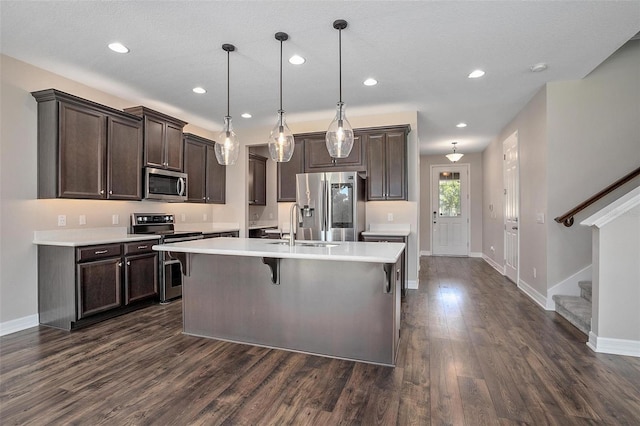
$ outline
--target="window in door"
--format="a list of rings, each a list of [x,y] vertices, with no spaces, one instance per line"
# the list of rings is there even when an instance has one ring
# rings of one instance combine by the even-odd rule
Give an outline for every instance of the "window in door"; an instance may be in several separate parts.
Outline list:
[[[461,203],[460,180],[460,172],[455,172],[444,171],[439,173],[439,217],[456,217],[461,215]]]

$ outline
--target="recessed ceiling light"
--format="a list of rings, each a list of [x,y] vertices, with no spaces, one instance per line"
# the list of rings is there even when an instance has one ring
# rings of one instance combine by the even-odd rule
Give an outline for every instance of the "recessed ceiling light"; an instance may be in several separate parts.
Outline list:
[[[294,65],[300,65],[305,63],[306,59],[298,55],[293,55],[293,56],[289,58],[289,62]]]
[[[376,79],[372,78],[368,78],[362,83],[367,86],[372,86],[377,85],[378,81]]]
[[[468,78],[479,78],[485,75],[485,72],[482,70],[478,69],[473,71],[468,75]]]
[[[240,117],[245,118],[252,118],[252,115],[249,113],[244,113],[240,115],[242,116]]]
[[[201,94],[203,94],[207,92],[206,89],[205,89],[201,87],[196,87],[192,89],[194,93]]]
[[[467,124],[463,122],[461,122],[457,124],[456,127],[458,128],[462,128],[467,127]]]
[[[531,72],[541,72],[546,70],[547,68],[547,64],[545,63],[538,63],[531,66],[530,69]]]
[[[113,42],[115,43],[111,43],[107,46],[113,51],[119,53],[128,53],[129,51],[129,49],[125,46],[122,44],[118,42]]]

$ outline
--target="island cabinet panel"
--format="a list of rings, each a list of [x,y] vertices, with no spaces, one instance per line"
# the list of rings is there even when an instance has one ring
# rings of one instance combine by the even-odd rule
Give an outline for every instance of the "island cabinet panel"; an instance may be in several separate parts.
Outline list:
[[[326,148],[325,133],[304,136],[305,152],[305,172],[311,173],[312,172],[349,171],[362,171],[366,170],[366,163],[361,136],[357,134],[354,137],[354,141],[352,149],[349,155],[345,158],[332,158]]]
[[[407,169],[407,134],[409,130],[409,126],[392,127],[369,130],[361,134],[366,144],[367,167],[367,197],[368,201],[381,200],[407,200],[407,188],[408,184]]]
[[[304,161],[305,157],[304,144],[304,140],[296,136],[295,139],[295,145],[293,155],[289,162],[277,162],[277,202],[296,202],[296,175],[304,172]]]
[[[32,92],[38,103],[38,198],[120,199],[133,200],[140,200],[142,188],[142,123],[140,118],[54,89]]]
[[[219,204],[224,204],[226,200],[226,166],[219,164],[215,156],[215,142],[192,134],[184,134],[184,156],[185,172],[188,176],[188,192],[187,202]]]
[[[379,263],[281,258],[283,259],[189,253],[185,261],[189,266],[183,287],[183,321],[186,334],[311,353],[321,355],[387,365],[395,364],[399,336],[400,318],[400,263]]]
[[[249,205],[259,205],[263,206],[266,205],[266,158],[255,154],[249,154],[249,168],[248,173],[249,195]]]
[[[166,169],[176,171],[183,171],[183,155],[184,151],[183,138],[183,128],[188,123],[142,106],[127,108],[124,111],[143,118],[144,122],[144,166]]]
[[[67,330],[78,328],[143,307],[157,300],[158,292],[158,253],[151,250],[157,239],[135,242],[75,247],[61,246],[38,246],[38,303],[39,319],[41,324]]]

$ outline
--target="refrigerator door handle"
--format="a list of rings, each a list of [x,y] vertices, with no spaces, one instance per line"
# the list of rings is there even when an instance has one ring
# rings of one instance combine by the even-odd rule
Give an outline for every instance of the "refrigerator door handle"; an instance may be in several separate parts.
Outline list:
[[[324,181],[323,182],[323,208],[322,217],[323,215],[322,222],[322,231],[327,231],[328,229],[328,208],[329,198],[328,196],[329,186],[326,180]],[[325,239],[324,237],[323,240]]]

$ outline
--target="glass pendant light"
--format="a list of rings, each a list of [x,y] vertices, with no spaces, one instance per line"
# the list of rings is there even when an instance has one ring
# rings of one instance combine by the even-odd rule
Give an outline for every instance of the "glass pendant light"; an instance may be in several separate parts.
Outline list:
[[[326,134],[326,146],[331,157],[336,158],[344,158],[348,157],[353,146],[354,138],[353,128],[351,126],[345,115],[345,106],[342,100],[342,77],[341,54],[341,31],[347,27],[348,23],[344,20],[335,20],[332,26],[339,31],[339,92],[340,98],[337,107],[336,115],[329,127]]]
[[[282,105],[282,73],[283,41],[288,40],[288,34],[281,32],[277,32],[274,37],[280,42],[280,107],[278,111],[278,117],[277,122],[270,134],[268,144],[270,156],[273,161],[280,162],[288,162],[291,158],[294,151],[295,144],[294,137],[292,133],[286,124],[285,115]]]
[[[458,153],[456,151],[456,146],[457,142],[452,142],[453,148],[453,153],[450,153],[445,156],[450,160],[450,161],[454,163],[458,161],[462,158],[464,154]]]
[[[222,165],[231,165],[235,164],[238,158],[239,150],[239,142],[236,135],[233,131],[232,122],[232,117],[230,116],[229,99],[230,74],[229,73],[229,56],[230,52],[235,51],[235,46],[231,44],[223,44],[222,49],[227,52],[227,113],[224,119],[224,126],[222,131],[219,136],[214,148],[217,161]]]

